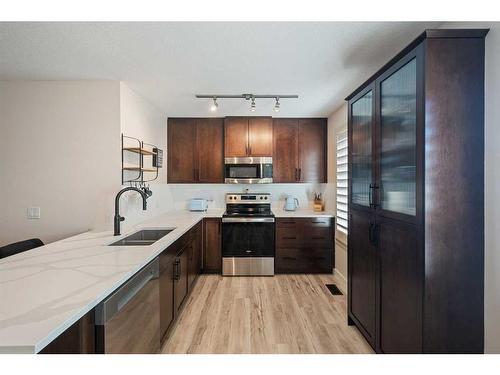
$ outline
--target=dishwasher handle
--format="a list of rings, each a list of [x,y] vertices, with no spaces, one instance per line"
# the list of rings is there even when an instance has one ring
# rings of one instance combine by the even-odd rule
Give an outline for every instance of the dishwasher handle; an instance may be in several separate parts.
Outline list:
[[[152,280],[159,278],[159,259],[156,258],[142,269],[105,300],[95,307],[95,324],[101,326],[111,319],[115,315],[133,298]]]

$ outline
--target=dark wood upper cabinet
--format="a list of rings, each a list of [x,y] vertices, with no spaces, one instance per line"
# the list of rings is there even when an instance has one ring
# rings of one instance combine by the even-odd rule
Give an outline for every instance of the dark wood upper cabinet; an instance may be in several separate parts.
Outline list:
[[[326,166],[327,150],[327,120],[323,118],[299,119],[286,119],[274,119],[273,152],[274,150],[273,167],[273,181],[279,183],[301,182],[308,183],[323,183],[327,182]]]
[[[462,29],[448,30],[440,29],[425,31],[348,97],[349,157],[349,224],[348,243],[349,265],[349,320],[357,325],[378,353],[482,353],[484,348],[484,59],[486,30]],[[366,254],[374,254],[375,272],[365,264],[369,258]],[[374,289],[376,298],[366,295]]]
[[[219,118],[204,118],[196,120],[197,164],[198,162],[197,182],[204,183],[220,183],[224,180],[223,175],[224,163],[223,146],[224,136],[223,119]]]
[[[271,117],[250,117],[249,120],[248,135],[249,145],[248,156],[261,157],[273,156],[273,123]]]
[[[224,124],[225,139],[224,142],[225,151],[224,156],[227,157],[244,157],[248,156],[249,141],[248,136],[248,118],[244,117],[231,117],[225,119]]]
[[[327,154],[326,150],[327,144],[327,123],[326,119],[299,119],[298,127],[299,135],[299,182],[313,182],[317,183],[326,182],[326,160]]]
[[[223,120],[219,118],[170,118],[168,121],[168,183],[223,183]]]
[[[229,157],[272,156],[273,146],[273,127],[272,118],[268,117],[228,117],[225,121],[225,157]]]
[[[273,130],[273,182],[288,183],[298,182],[298,166],[299,162],[298,153],[298,119],[274,119]]]
[[[167,130],[168,136],[168,169],[167,171],[169,183],[189,183],[196,182],[196,171],[197,167],[196,150],[196,119],[172,118],[168,120],[168,126]]]

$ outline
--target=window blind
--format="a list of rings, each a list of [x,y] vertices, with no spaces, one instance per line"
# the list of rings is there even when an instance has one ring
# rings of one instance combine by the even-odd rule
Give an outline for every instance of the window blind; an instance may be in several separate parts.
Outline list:
[[[336,144],[336,213],[337,219],[336,221],[337,229],[347,234],[348,226],[348,152],[348,145],[347,132],[343,132],[337,135]]]

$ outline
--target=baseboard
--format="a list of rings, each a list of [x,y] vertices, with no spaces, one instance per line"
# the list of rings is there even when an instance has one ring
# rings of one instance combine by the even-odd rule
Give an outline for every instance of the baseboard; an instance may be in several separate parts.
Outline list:
[[[335,267],[334,271],[334,275],[337,276],[338,276],[339,283],[338,287],[341,289],[344,294],[347,294],[347,280],[345,276],[339,271]]]

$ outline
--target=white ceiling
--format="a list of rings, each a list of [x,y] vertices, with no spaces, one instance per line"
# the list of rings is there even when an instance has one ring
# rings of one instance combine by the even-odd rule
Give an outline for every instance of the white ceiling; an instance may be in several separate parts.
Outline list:
[[[241,23],[205,22],[107,23],[0,23],[0,80],[25,79],[47,80],[88,79],[122,80],[132,89],[147,99],[168,116],[210,116],[208,99],[194,99],[194,94],[299,94],[299,99],[282,100],[279,116],[327,116],[340,106],[344,98],[395,54],[426,28],[436,28],[440,24],[427,22],[333,22],[313,23],[305,22]],[[272,115],[273,100],[257,100],[257,112],[251,113],[249,103],[242,100],[220,100],[216,116],[237,115]]]

